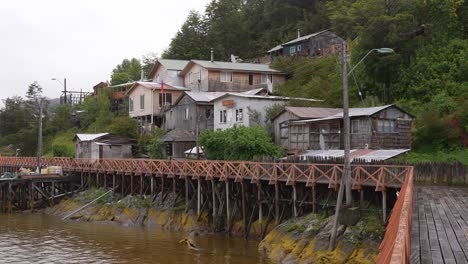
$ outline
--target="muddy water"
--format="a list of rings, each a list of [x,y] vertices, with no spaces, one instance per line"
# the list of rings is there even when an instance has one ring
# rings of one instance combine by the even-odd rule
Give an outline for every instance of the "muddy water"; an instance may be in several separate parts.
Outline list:
[[[4,215],[0,214],[0,263],[168,263],[172,264],[181,263],[240,263],[244,264],[255,263],[270,263],[257,252],[257,242],[247,241],[237,238],[228,238],[222,235],[209,235],[199,236],[194,239],[200,249],[198,253],[177,242],[186,235],[161,230],[132,227],[127,227],[111,224],[103,224],[69,221],[64,221],[55,217],[39,214],[24,214]]]

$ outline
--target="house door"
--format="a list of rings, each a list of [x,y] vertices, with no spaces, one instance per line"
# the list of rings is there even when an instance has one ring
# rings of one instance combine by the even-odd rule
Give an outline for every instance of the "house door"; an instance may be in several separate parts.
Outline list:
[[[101,145],[99,145],[99,159],[102,159],[103,157],[103,146]]]
[[[329,125],[320,125],[319,130],[320,130],[319,141],[320,148],[321,150],[325,150],[329,149],[329,138],[328,140],[330,129]]]

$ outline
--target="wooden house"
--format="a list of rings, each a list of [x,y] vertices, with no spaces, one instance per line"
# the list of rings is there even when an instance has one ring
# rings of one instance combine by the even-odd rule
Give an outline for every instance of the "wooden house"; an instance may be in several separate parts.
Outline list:
[[[350,141],[352,149],[410,149],[412,143],[411,128],[413,116],[402,109],[394,105],[388,105],[384,106],[363,108],[350,108]],[[321,118],[303,120],[289,121],[288,126],[287,133],[281,134],[282,145],[286,147],[290,152],[298,152],[306,150],[316,150],[343,149],[343,113],[340,112],[336,114]]]
[[[133,158],[133,147],[138,143],[135,139],[113,135],[109,133],[101,133],[99,134],[76,134],[74,141],[76,145],[75,156],[77,158],[91,159],[95,160],[98,159],[121,158]]]
[[[268,65],[264,64],[245,63],[233,62],[206,61],[202,60],[191,60],[180,74],[184,79],[184,86],[192,91],[205,92],[242,92],[260,88],[265,88],[272,92],[275,86],[285,82],[286,74],[272,68]]]
[[[302,120],[323,118],[342,112],[342,109],[336,108],[312,107],[295,107],[287,106],[284,110],[275,117],[272,118],[272,121],[274,133],[274,140],[275,144],[283,146],[284,148],[288,148],[289,122],[293,121]]]
[[[161,127],[165,112],[183,93],[186,89],[178,86],[166,84],[162,84],[151,82],[136,82],[127,92],[127,96],[130,98],[128,104],[130,117],[137,119],[139,122],[143,132],[151,132],[154,126]],[[162,92],[161,89],[162,85],[164,87]]]
[[[155,83],[159,83],[163,82],[163,83],[180,87],[184,86],[184,80],[182,76],[180,76],[180,72],[186,67],[189,62],[190,61],[184,60],[159,59],[155,61],[155,62],[149,74],[148,79]]]
[[[271,49],[267,52],[271,57],[273,63],[278,56],[321,56],[339,53],[343,39],[333,32],[326,30],[323,31],[317,32],[309,35],[301,36],[299,32],[297,38],[287,42],[279,45]]]

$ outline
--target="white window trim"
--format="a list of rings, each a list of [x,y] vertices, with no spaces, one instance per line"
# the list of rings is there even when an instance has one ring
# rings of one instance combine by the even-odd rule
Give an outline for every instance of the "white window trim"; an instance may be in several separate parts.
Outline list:
[[[227,71],[221,71],[220,76],[220,81],[223,82],[232,82],[233,80],[233,72]],[[223,76],[225,77],[223,81]]]

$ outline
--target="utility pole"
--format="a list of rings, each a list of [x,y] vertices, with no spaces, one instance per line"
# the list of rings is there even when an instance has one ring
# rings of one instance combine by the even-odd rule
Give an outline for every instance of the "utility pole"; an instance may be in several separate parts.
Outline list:
[[[342,43],[342,65],[343,99],[343,105],[344,143],[344,169],[343,174],[345,186],[346,196],[346,205],[352,205],[352,189],[350,155],[350,128],[349,107],[348,84],[347,56],[346,46],[346,42],[344,40]]]
[[[64,94],[64,104],[67,104],[67,87],[66,78],[64,78],[64,92],[63,90]]]
[[[340,183],[340,187],[339,190],[335,209],[335,213],[332,231],[330,239],[329,247],[329,251],[333,251],[334,247],[339,220],[339,216],[342,205],[343,196],[343,192],[347,193],[346,194],[346,204],[351,206],[352,202],[351,183],[352,183],[351,178],[350,150],[350,127],[349,110],[348,87],[348,80],[347,59],[346,44],[344,40],[342,43],[341,61],[342,67],[343,95],[343,119],[344,155],[344,168]]]
[[[39,106],[39,119],[38,136],[38,140],[37,159],[37,169],[40,174],[41,165],[42,147],[43,143],[42,142],[43,140],[42,135],[43,109],[43,98],[40,98],[38,102],[36,98],[36,101]]]

